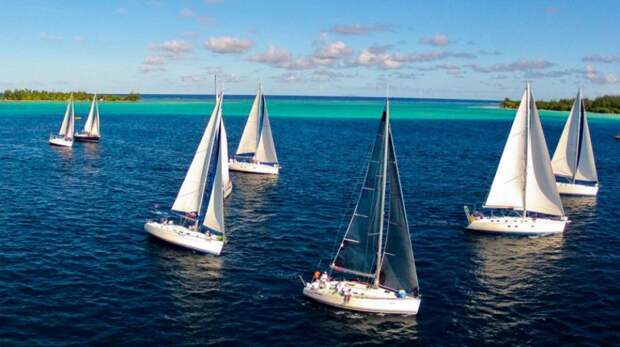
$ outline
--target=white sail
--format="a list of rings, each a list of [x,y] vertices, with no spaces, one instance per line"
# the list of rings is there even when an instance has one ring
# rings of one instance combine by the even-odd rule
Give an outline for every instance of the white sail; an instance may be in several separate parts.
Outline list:
[[[174,211],[199,214],[201,209],[206,183],[207,173],[210,163],[214,146],[215,130],[215,124],[218,116],[220,105],[220,99],[218,98],[208,123],[189,168],[172,208]]]
[[[584,107],[583,113],[581,149],[579,157],[578,169],[575,175],[575,179],[593,182],[598,182],[598,178],[594,155],[586,112]]]
[[[98,104],[96,95],[94,95],[93,102],[94,107],[93,118],[91,126],[89,130],[88,131],[90,136],[100,136],[100,118]]]
[[[262,92],[260,87],[255,98],[250,112],[236,152],[237,155],[246,154],[251,154],[255,153],[257,148],[258,142],[260,119],[261,106],[262,96]]]
[[[73,138],[74,126],[74,111],[73,100],[71,99],[68,103],[64,117],[59,132],[59,136],[64,136],[68,138]]]
[[[538,111],[535,102],[533,94],[530,92],[529,102],[530,108],[530,114],[528,136],[527,172],[526,185],[526,210],[551,215],[560,216],[564,216],[564,212],[558,191],[550,162],[548,151]]]
[[[228,163],[229,156],[228,153],[228,145],[227,136],[222,116],[221,123],[221,131],[220,135],[221,137],[220,145],[222,148],[223,166],[222,171],[222,180],[224,184],[224,188],[230,184],[230,177]],[[223,95],[221,98],[223,99]]]
[[[214,180],[210,197],[203,225],[211,230],[223,233],[225,232],[224,215],[224,205],[223,207],[224,194],[223,190],[224,186],[224,170],[227,159],[225,159],[225,151],[223,143],[223,126],[221,114],[221,108],[217,118],[216,124],[219,134],[218,138],[219,142],[218,145],[217,162]]]
[[[581,116],[580,118],[581,108],[581,92],[579,92],[576,98],[555,150],[552,161],[553,173],[559,176],[568,177],[572,178],[576,172],[577,166],[577,149],[579,145],[580,130]]]
[[[581,90],[579,90],[555,151],[552,162],[553,171],[555,175],[561,176],[569,178],[574,182],[575,179],[586,181],[597,182],[598,180],[586,112]]]
[[[90,109],[86,120],[84,124],[83,132],[89,134],[91,133],[91,130],[93,126],[93,121],[95,109],[96,95],[95,95],[92,100]]]
[[[522,209],[524,200],[525,158],[525,153],[527,118],[527,90],[523,95],[504,148],[490,191],[484,207],[495,208],[509,208]]]
[[[278,162],[273,138],[271,130],[270,123],[268,115],[267,107],[263,94],[262,98],[263,98],[262,106],[263,104],[263,111],[262,128],[259,141],[254,158],[259,162],[272,163],[276,163]]]

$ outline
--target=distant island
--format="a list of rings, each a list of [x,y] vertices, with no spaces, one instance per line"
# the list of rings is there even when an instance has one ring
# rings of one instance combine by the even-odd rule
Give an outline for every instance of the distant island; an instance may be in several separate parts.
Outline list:
[[[21,101],[65,101],[69,99],[72,94],[74,99],[75,100],[92,100],[93,94],[82,91],[68,92],[44,91],[25,89],[15,89],[13,90],[5,90],[2,95],[2,100]],[[99,100],[108,101],[130,101],[134,102],[140,100],[140,94],[132,92],[126,95],[121,95],[99,94],[97,96]]]
[[[586,111],[597,113],[607,113],[620,114],[620,95],[607,95],[598,97],[593,100],[585,99],[585,103]],[[573,105],[574,99],[559,99],[561,100],[537,101],[536,104],[538,109],[561,111],[570,111]],[[501,103],[501,107],[506,108],[517,108],[519,105],[519,101],[512,100],[506,97]]]

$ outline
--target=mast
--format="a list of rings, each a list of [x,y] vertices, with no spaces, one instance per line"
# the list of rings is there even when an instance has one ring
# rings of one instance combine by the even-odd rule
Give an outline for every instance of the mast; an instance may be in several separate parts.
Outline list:
[[[530,85],[528,81],[526,88],[526,105],[527,107],[525,127],[525,151],[524,160],[525,162],[523,176],[524,174],[523,185],[523,219],[527,218],[527,196],[526,198],[527,190],[527,183],[528,161],[529,138],[530,136],[529,130],[530,128],[530,122],[531,108],[530,101],[531,97],[530,90]]]
[[[380,199],[380,215],[379,232],[377,246],[377,254],[376,267],[374,279],[374,288],[378,287],[380,283],[380,275],[382,267],[383,257],[383,252],[382,248],[383,238],[384,218],[385,210],[386,182],[387,170],[388,148],[389,120],[389,99],[386,98],[386,105],[385,109],[386,115],[384,130],[384,146],[383,151],[381,181],[382,190]]]
[[[577,142],[576,146],[574,167],[572,171],[571,183],[573,184],[575,183],[577,171],[579,167],[579,162],[581,149],[582,135],[582,129],[583,115],[582,108],[581,87],[578,93],[576,102],[578,107],[578,112],[579,118],[577,122]]]

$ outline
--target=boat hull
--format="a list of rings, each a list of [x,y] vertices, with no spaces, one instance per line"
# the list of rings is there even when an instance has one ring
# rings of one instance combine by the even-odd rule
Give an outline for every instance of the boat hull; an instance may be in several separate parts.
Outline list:
[[[592,186],[579,184],[575,184],[560,182],[556,182],[558,190],[561,195],[580,196],[596,196],[599,188],[598,184]]]
[[[349,281],[340,281],[343,285],[344,291],[339,292],[336,288],[339,281],[333,281],[323,282],[323,286],[319,280],[305,284],[303,291],[303,295],[320,303],[338,308],[360,312],[389,314],[408,315],[416,315],[420,305],[421,299],[418,297],[407,296],[403,298],[398,297],[397,292],[381,288],[370,288],[365,284]],[[346,301],[344,293],[347,289],[351,289],[351,295],[350,300]]]
[[[72,147],[73,143],[73,140],[64,138],[65,137],[50,137],[49,140],[49,144],[54,146],[67,147]]]
[[[180,225],[172,224],[166,224],[152,221],[148,221],[144,226],[145,230],[151,235],[163,241],[185,248],[204,253],[216,255],[220,255],[224,244],[223,240],[219,240],[216,236],[210,236],[203,233],[194,231]]]
[[[544,235],[562,233],[568,221],[566,218],[559,220],[542,218],[518,217],[491,217],[487,216],[475,217],[469,214],[468,219],[469,223],[466,227],[467,230],[471,231],[495,234],[533,236],[534,235]]]
[[[234,159],[229,159],[229,169],[234,171],[259,174],[278,175],[280,166],[277,164],[267,164],[238,161]]]
[[[86,134],[79,134],[79,133],[74,135],[74,139],[79,142],[99,142],[100,138],[99,136],[93,136]]]

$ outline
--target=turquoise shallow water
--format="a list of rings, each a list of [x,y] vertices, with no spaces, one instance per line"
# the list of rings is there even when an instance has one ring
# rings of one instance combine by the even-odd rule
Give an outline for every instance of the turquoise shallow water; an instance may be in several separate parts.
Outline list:
[[[472,101],[413,99],[394,99],[392,105],[392,119],[476,120],[508,119],[514,117],[514,110],[497,108],[498,102],[490,101]],[[273,97],[269,100],[269,111],[271,117],[334,118],[376,118],[376,106],[382,104],[382,98],[343,98]],[[179,98],[147,96],[142,101],[135,103],[100,103],[101,114],[112,115],[204,115],[209,113],[213,106],[212,97]],[[64,111],[65,103],[61,102],[0,102],[0,115],[24,115],[37,114],[58,116]],[[253,100],[253,96],[225,96],[224,116],[246,116]],[[589,114],[593,121],[620,120],[620,115]],[[88,102],[78,102],[75,107],[77,115],[86,116],[89,106]],[[542,111],[542,116],[549,118],[563,118],[567,116],[567,112]]]
[[[228,242],[220,257],[205,256],[153,241],[142,228],[145,220],[169,211],[205,126],[211,103],[204,101],[149,100],[135,104],[101,104],[102,141],[98,144],[77,144],[69,151],[48,146],[47,135],[59,129],[64,103],[0,103],[0,346],[141,345],[347,346],[351,345],[454,346],[505,345],[513,346],[620,345],[620,209],[620,142],[613,139],[620,123],[607,117],[592,116],[591,131],[602,188],[597,199],[563,199],[564,209],[572,221],[563,235],[541,238],[485,237],[464,232],[463,204],[481,203],[487,193],[515,111],[489,108],[493,103],[394,100],[392,127],[423,301],[417,318],[367,315],[326,308],[302,298],[298,275],[309,277],[320,261],[324,268],[333,255],[338,226],[349,212],[382,111],[382,99],[269,99],[278,156],[283,167],[277,178],[232,173],[233,193],[225,202]],[[231,154],[237,146],[251,100],[229,97],[225,103],[225,120]],[[548,144],[553,149],[562,129],[565,113],[543,113],[543,125]],[[88,105],[80,102],[76,112],[85,116]]]

